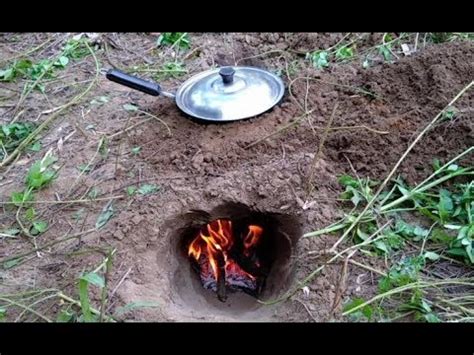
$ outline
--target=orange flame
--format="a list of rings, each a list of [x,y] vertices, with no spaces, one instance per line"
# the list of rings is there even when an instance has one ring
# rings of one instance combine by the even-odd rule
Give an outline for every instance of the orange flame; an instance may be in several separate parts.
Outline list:
[[[254,276],[246,272],[227,255],[235,242],[232,229],[232,221],[225,219],[219,219],[211,222],[204,226],[194,240],[190,244],[188,248],[188,256],[193,257],[198,263],[203,256],[208,260],[210,266],[215,279],[218,280],[218,258],[221,254],[225,263],[225,271],[229,274],[238,274],[245,275],[255,280]],[[243,239],[244,251],[244,255],[248,256],[251,248],[257,245],[263,232],[263,228],[256,225],[248,225],[249,232]],[[257,260],[257,267],[259,265]]]

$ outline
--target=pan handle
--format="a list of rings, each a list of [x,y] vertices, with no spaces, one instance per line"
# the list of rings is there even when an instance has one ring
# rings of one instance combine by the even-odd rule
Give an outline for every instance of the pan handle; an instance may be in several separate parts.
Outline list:
[[[154,82],[148,81],[125,73],[116,69],[109,69],[106,74],[106,78],[112,81],[133,89],[155,96],[157,96],[162,93],[160,85]]]

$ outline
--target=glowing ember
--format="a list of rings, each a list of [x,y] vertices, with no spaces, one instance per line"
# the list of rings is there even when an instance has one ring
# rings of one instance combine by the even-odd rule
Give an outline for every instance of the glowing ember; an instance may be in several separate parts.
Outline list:
[[[188,247],[188,256],[192,258],[196,262],[199,267],[200,277],[204,288],[213,290],[217,292],[218,298],[222,301],[226,301],[226,288],[235,289],[240,289],[247,292],[254,293],[257,291],[259,282],[258,277],[253,275],[248,269],[251,268],[254,270],[260,268],[260,261],[256,252],[263,233],[263,228],[256,225],[249,225],[247,234],[235,237],[233,232],[232,221],[225,219],[219,219],[211,222],[204,226]],[[242,252],[236,255],[238,250]]]

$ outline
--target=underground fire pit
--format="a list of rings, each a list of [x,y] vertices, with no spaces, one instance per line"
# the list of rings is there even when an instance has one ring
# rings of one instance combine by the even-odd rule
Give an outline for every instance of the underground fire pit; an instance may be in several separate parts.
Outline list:
[[[269,213],[253,209],[242,204],[234,203],[228,203],[214,209],[209,213],[205,211],[193,211],[185,215],[186,225],[178,230],[181,253],[190,264],[193,275],[198,278],[203,289],[214,293],[221,302],[226,302],[230,294],[241,292],[258,299],[270,285],[270,293],[281,290],[288,283],[288,279],[291,272],[291,256],[300,234],[299,225],[294,217],[278,213]]]

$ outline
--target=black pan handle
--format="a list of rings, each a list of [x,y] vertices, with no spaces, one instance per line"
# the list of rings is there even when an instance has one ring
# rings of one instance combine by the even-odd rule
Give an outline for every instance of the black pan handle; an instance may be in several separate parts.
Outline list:
[[[160,85],[154,82],[149,81],[130,75],[115,69],[109,69],[106,74],[106,78],[112,81],[133,89],[155,96],[160,95],[161,91]]]

